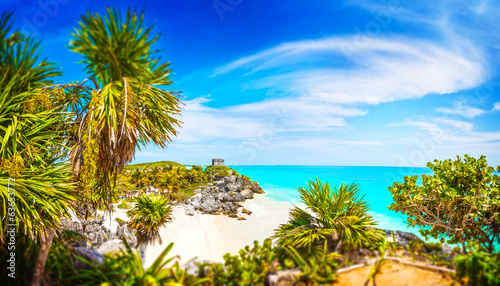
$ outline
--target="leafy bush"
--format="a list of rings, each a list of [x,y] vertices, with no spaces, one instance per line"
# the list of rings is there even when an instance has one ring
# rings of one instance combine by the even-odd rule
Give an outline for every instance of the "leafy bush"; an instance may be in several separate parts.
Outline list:
[[[389,206],[389,209],[407,215],[408,225],[426,227],[419,230],[423,236],[437,238],[445,235],[451,238],[447,242],[451,244],[462,243],[463,250],[466,251],[466,242],[474,242],[480,244],[491,253],[493,249],[494,240],[500,238],[500,177],[493,173],[495,168],[488,166],[485,156],[482,156],[478,159],[465,155],[463,160],[458,155],[456,160],[435,161],[426,165],[435,173],[431,176],[421,175],[422,185],[417,185],[418,176],[406,176],[403,183],[396,182],[389,189],[395,202]],[[496,170],[500,172],[500,166],[497,166]]]
[[[268,272],[269,267],[274,261],[278,259],[278,253],[275,247],[273,247],[271,239],[266,239],[261,246],[256,240],[252,249],[248,246],[247,246],[239,251],[239,255],[230,255],[229,253],[224,255],[224,264],[216,264],[212,265],[212,277],[214,285],[263,285]]]
[[[466,285],[474,286],[487,285],[500,285],[500,253],[494,253],[492,254],[480,251],[476,251],[468,255],[460,255],[455,258],[454,263],[457,265],[456,270],[456,280]]]
[[[335,253],[328,253],[326,242],[320,255],[310,255],[306,258],[300,255],[297,250],[289,246],[284,247],[301,269],[300,280],[308,285],[321,285],[333,283],[337,278],[336,270],[340,267],[342,255]]]

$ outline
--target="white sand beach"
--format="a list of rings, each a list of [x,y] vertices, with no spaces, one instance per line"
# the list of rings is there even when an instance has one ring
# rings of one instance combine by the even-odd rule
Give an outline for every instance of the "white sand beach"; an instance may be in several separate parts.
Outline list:
[[[240,249],[247,245],[252,245],[254,240],[261,242],[272,235],[274,230],[278,225],[287,221],[289,208],[292,204],[285,202],[276,202],[261,194],[243,203],[244,207],[252,212],[252,215],[240,214],[247,220],[240,220],[221,215],[210,215],[197,213],[193,216],[185,215],[183,207],[175,207],[173,215],[175,219],[160,231],[162,243],[148,246],[146,252],[145,266],[150,266],[170,242],[174,242],[174,246],[168,256],[179,255],[181,265],[196,257],[200,259],[221,262],[225,253],[237,254]]]

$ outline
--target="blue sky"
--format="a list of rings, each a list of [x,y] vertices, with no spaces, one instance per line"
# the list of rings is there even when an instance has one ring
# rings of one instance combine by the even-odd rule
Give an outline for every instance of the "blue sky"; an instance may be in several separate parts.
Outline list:
[[[209,164],[212,158],[221,157],[230,165],[336,165],[423,166],[434,159],[454,158],[458,154],[486,155],[490,164],[500,164],[500,33],[500,1],[296,1],[230,0],[190,1],[186,0],[138,1],[43,0],[39,1],[2,0],[2,9],[16,9],[16,24],[25,31],[36,35],[43,40],[43,56],[59,63],[66,76],[57,79],[63,83],[85,79],[78,55],[69,51],[66,47],[72,31],[85,11],[104,12],[106,6],[146,8],[146,21],[155,24],[155,32],[163,34],[157,43],[163,59],[172,62],[174,84],[169,89],[185,92],[185,105],[181,119],[184,123],[179,135],[165,151],[152,145],[138,150],[135,162],[171,160],[187,164]]]

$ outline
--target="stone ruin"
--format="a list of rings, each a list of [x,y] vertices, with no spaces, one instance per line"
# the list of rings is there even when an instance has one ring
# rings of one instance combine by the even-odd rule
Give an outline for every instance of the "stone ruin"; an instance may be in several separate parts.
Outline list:
[[[224,159],[216,158],[214,159],[212,159],[212,166],[225,166],[224,163]]]

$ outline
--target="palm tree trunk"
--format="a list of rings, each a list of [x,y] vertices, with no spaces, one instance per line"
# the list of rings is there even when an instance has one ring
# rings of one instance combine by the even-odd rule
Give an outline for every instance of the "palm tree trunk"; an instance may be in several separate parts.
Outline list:
[[[49,251],[54,237],[54,233],[50,230],[49,232],[43,241],[42,241],[40,250],[37,259],[35,263],[34,270],[32,278],[31,286],[39,286],[41,283],[43,278],[45,267],[46,261],[48,257]]]

